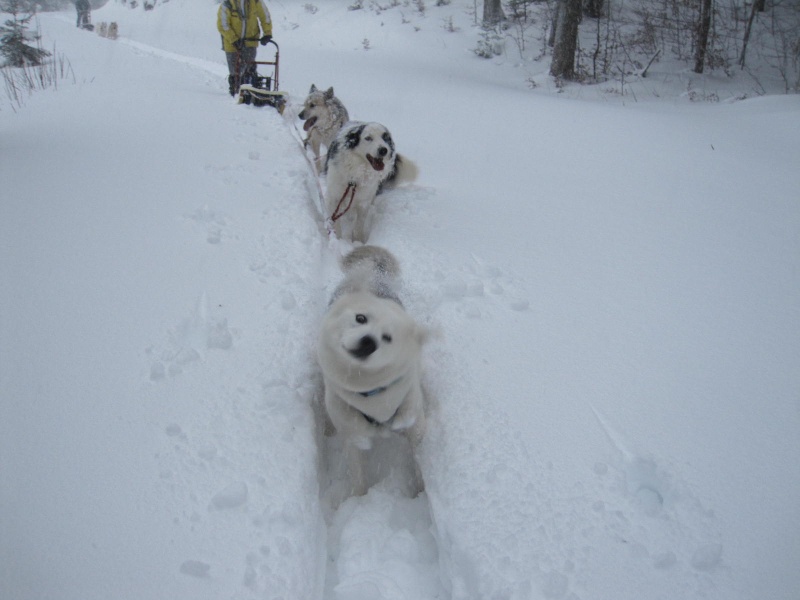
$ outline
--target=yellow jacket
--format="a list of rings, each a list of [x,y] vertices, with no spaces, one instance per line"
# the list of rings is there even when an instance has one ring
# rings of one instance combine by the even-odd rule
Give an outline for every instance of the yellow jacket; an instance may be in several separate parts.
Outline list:
[[[264,35],[272,36],[272,25],[269,11],[261,0],[225,0],[218,9],[217,27],[222,37],[223,51],[228,52],[236,52],[235,41],[246,38],[253,38],[254,41],[248,41],[244,44],[249,47],[255,47],[259,44],[257,39]],[[259,22],[263,33],[259,34]]]

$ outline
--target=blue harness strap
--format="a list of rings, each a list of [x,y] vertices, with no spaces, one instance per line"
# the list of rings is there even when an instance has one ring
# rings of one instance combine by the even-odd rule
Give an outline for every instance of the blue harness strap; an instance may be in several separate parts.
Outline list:
[[[380,394],[392,386],[399,382],[402,378],[402,375],[401,377],[384,386],[379,387],[365,392],[358,392],[359,395],[365,398],[369,398]],[[397,411],[388,419],[386,421],[382,422],[358,410],[370,424],[377,426],[385,425],[387,423],[391,422],[397,412]]]

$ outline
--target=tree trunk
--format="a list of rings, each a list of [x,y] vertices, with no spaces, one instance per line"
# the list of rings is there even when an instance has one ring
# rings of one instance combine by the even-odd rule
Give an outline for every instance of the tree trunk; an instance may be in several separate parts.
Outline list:
[[[575,78],[575,57],[577,49],[578,29],[581,18],[582,0],[559,0],[553,55],[550,71],[552,76],[570,80]]]
[[[695,58],[695,63],[694,72],[703,74],[710,32],[712,4],[713,0],[702,0],[700,20],[697,29],[697,44]]]
[[[553,48],[555,44],[556,33],[558,29],[560,3],[556,3],[555,8],[553,11],[553,15],[550,30],[548,37],[548,47]]]
[[[501,22],[507,20],[502,7],[501,0],[484,0],[483,23],[483,27],[490,27],[496,25]]]
[[[752,25],[758,10],[758,3],[756,0],[752,7],[751,13],[745,28],[742,50],[739,61],[740,67],[744,70],[746,58],[746,53],[752,28]]]
[[[585,0],[584,12],[587,16],[591,18],[598,19],[603,16],[604,4],[604,0]]]

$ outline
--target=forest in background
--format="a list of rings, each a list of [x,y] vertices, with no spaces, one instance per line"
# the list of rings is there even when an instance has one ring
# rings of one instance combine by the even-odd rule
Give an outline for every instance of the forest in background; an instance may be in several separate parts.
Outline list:
[[[549,72],[558,86],[568,81],[591,84],[614,82],[622,89],[629,79],[647,77],[653,64],[660,64],[662,71],[706,73],[732,78],[743,72],[753,79],[755,91],[761,94],[774,93],[776,85],[761,84],[764,79],[777,80],[784,93],[797,93],[800,89],[800,0],[492,0],[459,2],[455,0],[353,0],[348,9],[381,13],[392,10],[423,14],[432,6],[448,6],[471,13],[476,31],[475,55],[488,59],[503,55],[518,56],[520,61],[549,61]],[[37,11],[62,10],[72,5],[72,0],[4,0],[0,4],[6,13],[13,4],[23,20]],[[171,0],[112,0],[135,10],[153,10]],[[444,29],[456,28],[451,17],[441,24]],[[92,0],[93,8],[101,7],[110,0]],[[305,8],[312,13],[317,7],[310,1]],[[6,21],[6,28],[17,22],[15,18]]]

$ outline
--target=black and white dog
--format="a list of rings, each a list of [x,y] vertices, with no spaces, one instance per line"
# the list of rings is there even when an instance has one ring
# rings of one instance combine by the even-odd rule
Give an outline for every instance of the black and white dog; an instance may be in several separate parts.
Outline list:
[[[334,231],[338,237],[365,243],[369,235],[369,211],[377,194],[387,187],[415,180],[418,172],[414,163],[396,153],[394,142],[390,133],[383,124],[372,122],[350,122],[341,128],[328,149],[325,166],[327,187],[325,200],[327,212],[326,217],[332,221]]]

